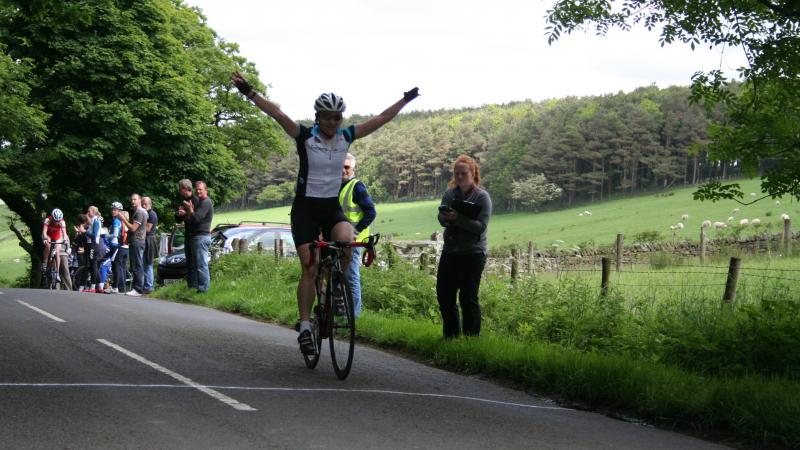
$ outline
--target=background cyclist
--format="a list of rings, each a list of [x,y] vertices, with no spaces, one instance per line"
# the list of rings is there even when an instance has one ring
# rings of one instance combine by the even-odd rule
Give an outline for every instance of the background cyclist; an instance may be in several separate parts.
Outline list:
[[[45,219],[42,230],[42,238],[45,247],[42,262],[42,271],[46,270],[51,247],[51,242],[55,244],[60,244],[62,240],[69,246],[69,238],[66,229],[66,225],[63,219],[63,213],[59,208],[54,208],[50,216]],[[55,250],[55,266],[56,280],[60,281],[61,254],[60,249],[61,245],[56,245]]]
[[[341,128],[345,103],[342,98],[332,93],[325,93],[319,96],[314,104],[315,114],[315,125],[309,128],[295,122],[290,118],[274,103],[257,93],[239,72],[234,72],[231,77],[238,90],[278,123],[290,137],[295,139],[300,161],[295,194],[291,212],[291,228],[302,270],[297,292],[300,318],[300,330],[298,338],[301,352],[312,355],[316,350],[311,334],[310,314],[315,292],[316,268],[311,258],[310,245],[322,232],[325,239],[350,241],[355,238],[353,228],[343,213],[338,200],[343,165],[350,145],[354,140],[367,136],[394,118],[404,106],[418,96],[418,89],[414,88],[404,94],[402,98],[381,113],[362,123]],[[349,251],[348,259],[342,263],[344,268],[349,266]]]

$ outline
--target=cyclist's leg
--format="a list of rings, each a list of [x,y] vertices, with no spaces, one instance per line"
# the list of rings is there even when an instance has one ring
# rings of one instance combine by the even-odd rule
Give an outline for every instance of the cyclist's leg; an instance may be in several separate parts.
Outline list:
[[[334,225],[331,234],[331,239],[339,241],[353,241],[354,237],[354,233],[352,225],[345,219],[344,221],[340,221]],[[341,262],[342,271],[346,272],[349,268],[352,257],[352,250],[349,248],[344,251],[344,258]],[[341,218],[344,218],[343,214]]]
[[[55,257],[54,255],[55,272],[56,274],[60,274],[60,265],[61,267],[60,260],[60,252],[61,244],[59,243],[54,242],[50,244],[55,246],[54,251]]]
[[[310,243],[306,243],[297,246],[297,251],[301,265],[301,277],[299,282],[297,291],[298,305],[301,323],[310,320],[311,307],[313,303],[316,292],[315,286],[316,270],[316,264],[311,260]]]
[[[47,265],[49,261],[50,246],[50,242],[49,239],[44,241],[44,250],[42,260],[42,268],[43,270],[47,268]]]

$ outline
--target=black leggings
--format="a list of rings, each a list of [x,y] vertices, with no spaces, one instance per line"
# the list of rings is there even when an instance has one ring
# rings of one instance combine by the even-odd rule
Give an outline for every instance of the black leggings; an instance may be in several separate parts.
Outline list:
[[[97,244],[91,242],[90,246],[89,261],[89,269],[93,286],[100,283],[99,268],[99,262],[97,256]]]
[[[468,254],[464,255],[442,254],[438,267],[436,291],[443,322],[443,334],[446,339],[458,336],[462,331],[466,335],[479,335],[481,326],[481,310],[478,299],[480,282],[486,259],[485,254]],[[463,330],[459,325],[459,314],[456,305],[457,293],[463,322]]]

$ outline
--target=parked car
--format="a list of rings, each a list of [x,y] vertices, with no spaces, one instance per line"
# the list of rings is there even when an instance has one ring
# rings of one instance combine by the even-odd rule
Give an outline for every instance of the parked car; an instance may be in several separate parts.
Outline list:
[[[266,222],[241,222],[237,224],[219,224],[211,231],[211,245],[208,264],[213,265],[213,261],[223,255],[233,251],[232,245],[234,239],[246,239],[248,243],[248,251],[254,252],[260,242],[265,254],[274,254],[275,239],[283,239],[283,255],[289,257],[295,256],[296,252],[289,224]],[[157,283],[162,286],[166,281],[185,278],[187,273],[186,257],[184,251],[184,235],[183,228],[179,226],[169,239],[169,249],[166,255],[159,258],[157,273]]]

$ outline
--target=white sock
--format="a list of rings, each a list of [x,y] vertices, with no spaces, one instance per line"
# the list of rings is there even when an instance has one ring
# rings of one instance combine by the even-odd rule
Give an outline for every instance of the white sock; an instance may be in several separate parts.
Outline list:
[[[311,331],[311,325],[310,321],[301,321],[300,324],[300,333],[302,333],[304,331]]]

